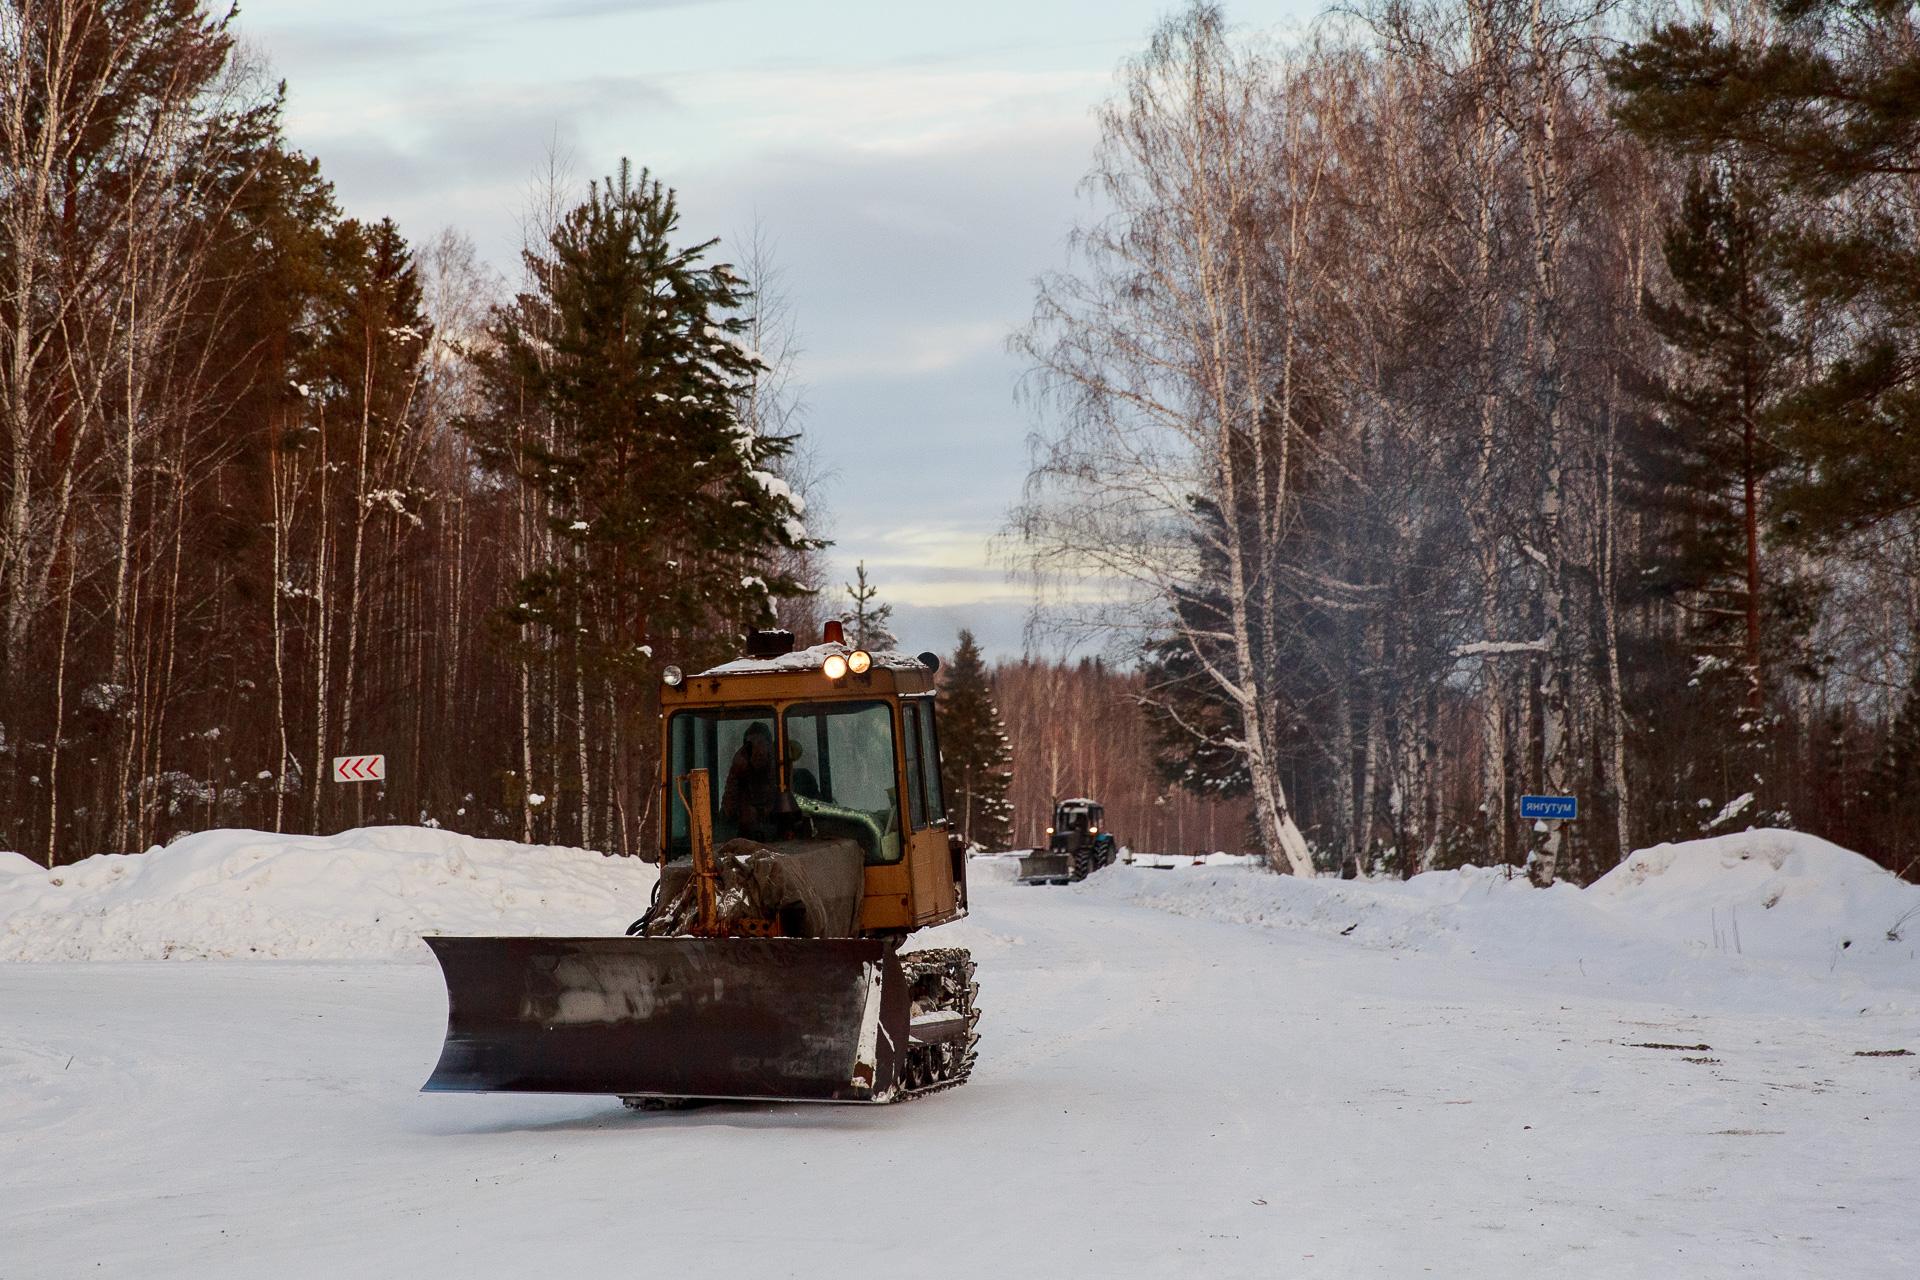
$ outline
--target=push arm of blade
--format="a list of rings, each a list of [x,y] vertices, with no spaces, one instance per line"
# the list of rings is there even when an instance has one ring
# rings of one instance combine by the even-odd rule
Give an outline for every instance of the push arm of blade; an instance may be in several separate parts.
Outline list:
[[[714,861],[710,781],[707,770],[695,769],[684,775],[685,788],[681,796],[689,818],[689,836],[696,883],[698,929],[711,934],[717,922],[717,873]]]

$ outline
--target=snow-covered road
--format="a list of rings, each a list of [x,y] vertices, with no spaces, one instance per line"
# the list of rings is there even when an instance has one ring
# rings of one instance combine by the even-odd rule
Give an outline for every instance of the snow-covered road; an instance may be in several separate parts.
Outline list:
[[[971,920],[922,936],[927,945],[971,945],[980,961],[983,1053],[966,1088],[892,1108],[723,1105],[685,1113],[631,1114],[612,1099],[417,1094],[437,1051],[445,1011],[436,968],[426,963],[197,962],[0,964],[0,1278],[78,1276],[467,1276],[736,1274],[857,1277],[1196,1276],[1913,1276],[1920,1244],[1920,1058],[1855,1056],[1920,1039],[1911,1006],[1789,1015],[1686,1003],[1478,959],[1363,946],[1350,939],[1185,918],[1085,889],[1020,888],[983,865]]]

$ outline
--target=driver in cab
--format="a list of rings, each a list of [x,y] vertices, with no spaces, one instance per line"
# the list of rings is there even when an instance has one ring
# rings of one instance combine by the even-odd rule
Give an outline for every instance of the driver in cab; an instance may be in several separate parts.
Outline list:
[[[772,732],[764,722],[756,721],[748,727],[728,770],[720,806],[722,815],[733,823],[738,836],[764,842],[776,839],[780,793]]]

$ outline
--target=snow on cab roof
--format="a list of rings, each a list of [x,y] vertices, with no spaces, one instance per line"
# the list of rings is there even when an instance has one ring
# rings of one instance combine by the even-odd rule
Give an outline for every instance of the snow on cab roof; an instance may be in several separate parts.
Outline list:
[[[737,659],[700,672],[699,676],[715,676],[753,674],[792,674],[819,670],[829,656],[852,654],[854,647],[835,643],[824,643],[768,659]],[[900,671],[923,671],[927,669],[917,657],[892,651],[875,651],[871,655],[875,667]]]
[[[1100,807],[1099,802],[1090,798],[1078,797],[1062,800],[1058,802],[1061,807],[1072,806]]]

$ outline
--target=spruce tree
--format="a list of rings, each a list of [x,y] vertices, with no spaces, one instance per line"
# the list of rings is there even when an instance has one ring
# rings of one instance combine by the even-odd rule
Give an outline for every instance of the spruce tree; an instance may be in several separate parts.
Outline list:
[[[875,651],[891,650],[897,646],[898,640],[891,630],[892,606],[878,601],[878,589],[870,583],[862,560],[856,566],[856,582],[844,585],[851,607],[842,613],[841,620],[849,632],[855,647]]]
[[[942,668],[939,695],[939,730],[943,786],[954,829],[969,846],[1003,850],[1010,843],[1012,810],[1008,795],[1012,780],[1010,743],[993,699],[991,678],[973,633],[962,629],[952,659]]]
[[[592,185],[586,199],[559,220],[543,249],[526,254],[531,290],[493,313],[479,367],[487,409],[464,424],[484,463],[540,493],[547,515],[549,556],[521,579],[501,619],[511,635],[572,694],[572,706],[618,708],[611,754],[625,774],[612,782],[621,793],[645,784],[652,748],[648,732],[660,666],[670,661],[692,668],[736,653],[741,632],[772,622],[772,600],[802,593],[803,586],[778,567],[778,551],[812,546],[787,487],[771,470],[792,439],[757,434],[737,417],[742,388],[761,364],[740,338],[748,288],[727,264],[705,261],[716,241],[676,245],[679,215],[674,193],[642,170],[637,181],[624,161],[617,176]]]
[[[491,349],[481,361],[492,410],[469,425],[483,456],[547,495],[558,556],[521,582],[510,620],[580,643],[602,670],[635,675],[650,672],[652,648],[672,638],[685,647],[731,648],[739,631],[770,620],[772,598],[798,594],[801,586],[770,568],[771,552],[807,542],[792,502],[766,465],[791,447],[788,438],[751,435],[736,418],[737,395],[758,361],[738,340],[747,287],[727,266],[703,261],[716,240],[678,248],[673,242],[680,218],[674,193],[642,171],[636,182],[624,161],[617,177],[598,184],[554,229],[547,253],[528,255],[534,290],[493,315]]]
[[[1154,740],[1154,764],[1162,779],[1201,797],[1240,797],[1251,790],[1238,710],[1207,670],[1231,660],[1230,619],[1224,584],[1229,574],[1220,549],[1227,537],[1226,521],[1218,503],[1197,496],[1189,500],[1199,531],[1192,537],[1197,572],[1192,580],[1173,589],[1167,624],[1143,645],[1140,664],[1146,682],[1139,705]]]

